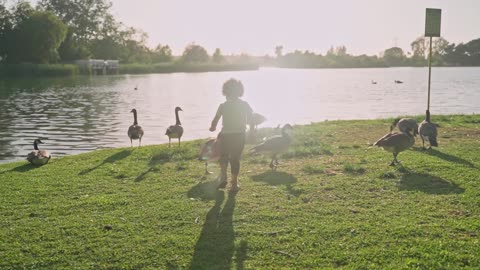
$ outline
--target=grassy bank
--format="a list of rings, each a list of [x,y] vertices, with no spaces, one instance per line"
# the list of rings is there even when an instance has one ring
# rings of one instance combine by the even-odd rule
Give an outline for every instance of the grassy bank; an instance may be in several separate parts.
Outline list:
[[[211,63],[199,64],[163,63],[165,64],[121,64],[119,67],[119,74],[137,74],[160,73],[190,72],[209,72],[230,71],[253,70],[258,69],[258,65],[250,64],[215,64]]]
[[[67,64],[7,64],[0,64],[0,77],[22,77],[27,76],[36,77],[45,76],[43,77],[66,76],[71,76],[80,74],[79,68],[75,65]]]
[[[333,121],[294,127],[294,145],[283,157],[277,172],[269,171],[267,157],[246,155],[243,162],[240,191],[236,196],[215,189],[215,178],[219,166],[211,165],[214,175],[204,176],[204,165],[195,158],[201,141],[188,142],[179,147],[169,148],[165,145],[105,150],[50,160],[50,164],[37,168],[22,162],[0,165],[0,269],[7,269],[231,269],[310,269],[327,268],[366,269],[478,269],[480,265],[480,115],[469,116],[432,116],[439,125],[439,148],[423,152],[418,138],[414,148],[399,155],[402,166],[390,167],[391,154],[368,146],[388,131],[390,120],[352,121]]]

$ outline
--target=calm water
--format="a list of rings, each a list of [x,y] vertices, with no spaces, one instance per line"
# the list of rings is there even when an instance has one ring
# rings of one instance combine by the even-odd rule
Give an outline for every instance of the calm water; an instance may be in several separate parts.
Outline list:
[[[139,114],[139,123],[145,130],[143,145],[164,143],[169,140],[164,134],[167,127],[175,122],[174,115],[175,106],[183,107],[180,117],[185,130],[184,140],[213,136],[208,130],[210,122],[218,106],[224,99],[220,91],[224,81],[232,77],[242,80],[246,89],[245,98],[254,110],[269,118],[263,126],[274,126],[285,123],[304,124],[323,120],[380,118],[402,115],[423,114],[426,108],[426,96],[428,68],[342,69],[301,70],[265,68],[255,71],[209,73],[134,75],[65,79],[30,79],[0,80],[0,163],[24,158],[32,148],[34,138],[42,138],[46,143],[45,148],[51,151],[54,156],[73,154],[102,148],[130,146],[127,130],[134,120],[130,110],[136,108]],[[433,68],[432,73],[432,87],[431,114],[480,113],[480,68]],[[395,84],[393,80],[402,80],[404,84]],[[371,84],[372,79],[378,84]]]

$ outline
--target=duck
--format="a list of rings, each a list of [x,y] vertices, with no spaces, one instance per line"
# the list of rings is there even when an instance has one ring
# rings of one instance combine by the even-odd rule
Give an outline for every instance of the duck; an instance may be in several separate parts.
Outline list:
[[[396,126],[402,132],[406,132],[407,128],[410,128],[412,131],[413,129],[413,134],[416,138],[416,135],[418,135],[418,125],[416,120],[411,118],[396,118],[390,127],[390,134]]]
[[[205,161],[205,174],[210,174],[212,173],[208,171],[208,163],[209,161],[214,162],[218,161],[220,157],[220,139],[218,138],[211,138],[206,141],[203,145],[200,151],[198,160],[202,160]]]
[[[141,146],[141,140],[144,134],[144,131],[142,127],[138,125],[137,118],[137,111],[135,108],[131,110],[131,113],[133,113],[134,119],[134,120],[133,124],[129,127],[128,132],[128,137],[129,137],[131,142],[131,146],[133,146],[133,140],[139,140],[139,146]]]
[[[252,148],[250,151],[253,154],[268,152],[272,154],[272,159],[269,166],[272,170],[276,170],[278,163],[279,165],[277,155],[284,151],[289,150],[288,149],[292,142],[292,137],[287,131],[292,129],[292,126],[289,124],[287,124],[282,127],[281,131],[281,135],[276,135],[265,139],[264,142]]]
[[[26,159],[32,164],[35,165],[43,165],[48,163],[51,158],[51,156],[49,152],[45,150],[39,150],[38,145],[39,144],[43,144],[43,142],[39,139],[35,139],[33,143],[34,149],[34,151],[33,151],[28,154]]]
[[[412,128],[407,128],[405,132],[388,133],[373,144],[375,146],[381,147],[385,150],[392,153],[394,158],[389,166],[394,166],[399,163],[400,163],[397,159],[397,155],[402,152],[412,147],[415,143],[415,139],[412,133]]]
[[[171,146],[171,139],[173,138],[177,138],[179,146],[180,146],[181,142],[181,138],[183,134],[184,131],[180,121],[178,112],[180,111],[184,111],[179,107],[177,106],[175,109],[175,113],[176,121],[175,125],[172,125],[167,128],[165,135],[167,135],[169,139],[169,146]]]
[[[395,80],[393,81],[397,84],[401,84],[404,82],[399,80]]]
[[[427,109],[426,115],[426,119],[420,123],[420,125],[418,128],[418,132],[422,140],[422,147],[425,151],[425,141],[429,142],[429,148],[430,150],[432,146],[438,147],[437,136],[438,132],[437,131],[437,125],[431,122],[430,119],[430,113]]]

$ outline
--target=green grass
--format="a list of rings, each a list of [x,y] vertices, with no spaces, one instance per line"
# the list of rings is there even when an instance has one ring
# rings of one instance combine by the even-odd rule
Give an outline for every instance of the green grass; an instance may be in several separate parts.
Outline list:
[[[290,151],[284,155],[277,171],[269,171],[267,157],[245,155],[242,165],[241,190],[236,196],[214,189],[218,166],[210,163],[213,175],[204,176],[204,163],[195,159],[202,141],[187,142],[180,147],[154,146],[105,150],[50,160],[50,164],[37,168],[23,162],[0,165],[0,269],[307,269],[330,268],[361,269],[480,269],[480,115],[463,116],[432,116],[439,125],[439,148],[422,152],[418,137],[414,148],[399,155],[402,166],[390,167],[392,155],[370,145],[387,132],[392,119],[360,121],[332,121],[294,127],[294,143]]]
[[[172,62],[170,63],[148,64],[120,64],[119,69],[119,74],[137,74],[160,73],[190,72],[207,72],[230,71],[253,70],[258,69],[258,65],[250,64],[226,64],[204,63],[193,63],[189,64]]]

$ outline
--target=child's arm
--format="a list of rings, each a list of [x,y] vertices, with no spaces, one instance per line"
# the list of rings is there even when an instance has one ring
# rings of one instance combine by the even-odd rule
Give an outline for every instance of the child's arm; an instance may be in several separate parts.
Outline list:
[[[219,120],[222,114],[221,109],[222,106],[220,105],[214,118],[211,123],[211,126],[209,130],[213,132],[214,131],[216,130],[216,127]]]
[[[254,121],[253,115],[253,111],[249,104],[247,102],[247,123],[249,126],[251,131],[253,129],[255,124]]]

